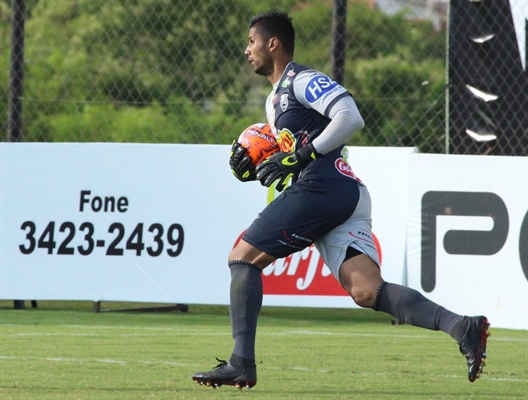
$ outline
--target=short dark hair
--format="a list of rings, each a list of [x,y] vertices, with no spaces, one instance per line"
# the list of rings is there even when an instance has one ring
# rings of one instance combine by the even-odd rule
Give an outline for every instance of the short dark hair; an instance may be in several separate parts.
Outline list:
[[[286,12],[274,9],[253,17],[249,23],[249,28],[255,27],[266,41],[273,37],[277,37],[284,49],[289,55],[293,56],[295,45],[295,31],[292,23],[292,19]]]

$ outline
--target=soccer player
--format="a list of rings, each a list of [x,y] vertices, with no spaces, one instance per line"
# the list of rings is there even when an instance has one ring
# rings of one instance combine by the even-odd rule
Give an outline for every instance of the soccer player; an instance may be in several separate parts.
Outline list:
[[[353,172],[345,157],[345,141],[365,125],[350,93],[323,73],[294,62],[295,31],[290,17],[284,12],[273,10],[250,19],[248,44],[245,53],[256,74],[266,77],[273,86],[266,103],[267,119],[282,149],[254,168],[244,150],[236,141],[231,150],[230,165],[235,176],[242,181],[259,180],[264,187],[276,183],[276,189],[283,192],[261,212],[229,255],[228,262],[231,273],[230,298],[230,318],[235,347],[228,361],[218,360],[220,364],[211,371],[194,373],[192,379],[199,383],[214,387],[225,385],[251,388],[256,384],[255,341],[258,316],[261,308],[263,294],[261,271],[274,261],[314,244],[334,276],[359,306],[385,312],[411,325],[445,332],[455,339],[467,361],[468,377],[471,382],[478,378],[484,364],[489,323],[485,316],[468,317],[454,313],[431,301],[413,289],[384,281],[380,272],[378,254],[371,235],[371,200],[367,188]]]

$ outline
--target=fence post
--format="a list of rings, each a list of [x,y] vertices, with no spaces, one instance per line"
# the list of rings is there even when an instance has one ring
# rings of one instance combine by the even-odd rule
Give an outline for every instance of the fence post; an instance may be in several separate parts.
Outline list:
[[[347,4],[347,0],[334,0],[334,4],[332,20],[332,64],[331,69],[332,77],[338,84],[344,85],[345,56],[346,42],[346,26]]]
[[[25,309],[25,301],[23,300],[15,300],[13,301],[14,309],[18,310],[22,310]]]
[[[12,28],[11,43],[11,53],[9,93],[8,126],[8,142],[19,142],[22,135],[22,107],[23,85],[24,49],[25,4],[25,0],[12,0],[12,19],[11,24]]]

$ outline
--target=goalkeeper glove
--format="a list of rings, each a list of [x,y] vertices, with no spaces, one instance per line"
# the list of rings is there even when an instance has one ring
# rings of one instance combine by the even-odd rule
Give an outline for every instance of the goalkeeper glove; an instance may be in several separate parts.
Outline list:
[[[252,181],[256,180],[255,166],[251,163],[251,159],[246,153],[246,149],[235,140],[232,145],[229,163],[233,173],[236,178],[243,182]]]
[[[260,181],[263,186],[269,187],[274,181],[278,180],[276,190],[280,192],[285,188],[292,177],[296,178],[305,167],[321,155],[317,153],[312,143],[310,143],[293,153],[278,152],[265,159],[256,169],[256,178]]]

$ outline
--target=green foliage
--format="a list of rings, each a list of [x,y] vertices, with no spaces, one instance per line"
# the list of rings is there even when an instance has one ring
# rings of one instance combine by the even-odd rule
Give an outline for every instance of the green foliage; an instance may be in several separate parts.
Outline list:
[[[365,128],[350,140],[350,145],[405,146],[416,146],[427,151],[440,153],[444,152],[445,98],[445,38],[443,34],[435,32],[430,22],[407,20],[405,14],[401,13],[391,17],[358,4],[349,15],[347,37],[354,40],[347,40],[347,59],[352,58],[346,69],[345,85],[350,88],[366,123]],[[368,29],[358,29],[358,27],[368,27]]]
[[[325,73],[330,74],[331,46],[331,33],[332,5],[330,1],[326,3],[315,3],[308,6],[302,7],[292,13],[292,18],[296,31],[296,43],[295,58],[299,63],[307,65],[320,70]]]
[[[29,141],[82,142],[133,142],[156,143],[198,143],[201,139],[203,143],[217,143],[217,139],[224,143],[230,143],[244,128],[261,119],[257,114],[247,114],[243,118],[239,118],[227,112],[221,107],[216,106],[208,111],[202,106],[181,98],[172,100],[164,106],[154,101],[149,107],[124,106],[116,107],[111,104],[85,104],[78,110],[66,110],[62,113],[40,114],[28,128],[29,133],[37,132],[40,136],[25,138]],[[204,142],[203,137],[210,139]]]
[[[365,128],[354,140],[362,140],[370,144],[388,146],[421,146],[427,143],[431,148],[431,142],[435,143],[434,149],[437,153],[442,151],[441,144],[430,138],[436,136],[442,131],[443,124],[439,116],[444,108],[444,81],[443,68],[441,62],[433,60],[426,60],[419,63],[413,63],[396,55],[389,55],[362,62],[356,64],[355,77],[359,83],[357,87],[357,97],[360,109],[365,111],[363,116],[366,122]],[[393,134],[398,131],[398,135]]]
[[[264,102],[270,88],[268,80],[254,74],[243,54],[247,39],[247,24],[251,16],[275,8],[290,11],[297,33],[295,60],[330,74],[332,2],[324,0],[305,2],[294,0],[209,0],[205,1],[169,0],[132,1],[128,0],[79,0],[73,1],[27,0],[24,104],[24,141],[106,141],[188,143],[230,143],[246,126],[265,119]],[[435,32],[430,22],[410,19],[404,12],[390,17],[359,2],[348,2],[345,86],[351,91],[366,122],[366,128],[352,139],[350,144],[369,145],[417,145],[434,152],[443,152],[445,69],[445,34]],[[2,141],[6,134],[10,22],[10,0],[0,0],[0,106]]]

